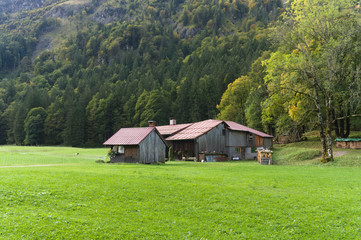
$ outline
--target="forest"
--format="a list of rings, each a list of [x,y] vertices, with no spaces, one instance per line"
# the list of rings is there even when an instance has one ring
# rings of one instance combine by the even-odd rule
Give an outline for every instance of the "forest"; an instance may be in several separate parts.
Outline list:
[[[0,144],[38,145],[98,146],[121,127],[147,126],[147,120],[154,120],[159,125],[167,124],[171,117],[176,118],[178,123],[192,122],[212,118],[231,120],[274,135],[294,135],[301,139],[303,132],[318,129],[323,140],[326,157],[332,130],[339,137],[347,137],[351,130],[359,130],[361,126],[360,87],[360,6],[358,1],[348,0],[336,1],[312,0],[308,1],[254,0],[151,0],[145,1],[135,0],[23,1],[17,5],[0,5]]]

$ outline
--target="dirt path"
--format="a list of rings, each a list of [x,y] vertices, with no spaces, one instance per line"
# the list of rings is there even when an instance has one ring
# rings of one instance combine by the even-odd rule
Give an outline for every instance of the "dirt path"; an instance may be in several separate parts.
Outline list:
[[[333,151],[333,156],[335,157],[339,157],[347,154],[350,152],[344,151],[335,151],[334,153]],[[321,159],[323,157],[318,157],[312,160],[318,159]]]
[[[337,151],[335,152],[334,153],[334,157],[339,157],[347,154],[350,152],[344,151]]]
[[[32,167],[41,167],[56,166],[60,166],[71,165],[69,164],[44,164],[40,165],[21,165],[5,166],[0,166],[0,168],[17,168]]]

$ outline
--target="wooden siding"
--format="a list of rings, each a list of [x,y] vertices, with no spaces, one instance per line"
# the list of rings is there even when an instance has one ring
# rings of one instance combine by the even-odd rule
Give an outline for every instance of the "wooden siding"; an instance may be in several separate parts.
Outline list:
[[[165,144],[160,137],[155,131],[153,131],[140,143],[139,148],[139,154],[141,163],[151,163],[164,162],[166,151],[166,146]]]
[[[228,130],[226,133],[226,154],[228,155],[229,159],[232,159],[232,157],[237,157],[240,159],[245,159],[245,148],[247,145],[247,132],[233,131]]]
[[[220,153],[225,152],[225,134],[226,136],[224,128],[225,129],[223,124],[220,124],[207,133],[199,137],[197,140],[198,153],[201,152],[215,152]]]
[[[253,134],[247,132],[237,131],[228,130],[226,134],[226,152],[231,160],[232,156],[237,157],[241,159],[253,159],[257,154],[251,152],[252,149],[258,147],[271,148],[273,145],[273,138],[266,138]]]
[[[254,142],[255,146],[253,147],[263,147],[263,138],[257,135],[254,135]]]
[[[273,139],[271,138],[263,138],[263,147],[269,149],[273,147]]]
[[[237,156],[239,160],[244,159],[245,159],[245,151],[246,147],[227,146],[226,149],[226,154],[228,155],[229,159],[237,158]]]
[[[125,146],[124,149],[124,161],[127,162],[131,163],[134,162],[139,162],[139,148],[136,144],[135,146]]]
[[[178,160],[182,160],[184,156],[185,158],[194,157],[195,157],[195,141],[193,140],[173,140],[175,141],[171,141],[173,150],[173,154],[174,158]]]
[[[361,141],[356,142],[354,141],[336,141],[336,148],[353,149],[361,149]]]
[[[247,134],[246,132],[232,131],[227,131],[227,138],[226,145],[229,147],[246,147],[247,145]]]
[[[139,149],[138,145],[130,145],[128,146],[124,146],[124,154],[119,154],[112,158],[111,161],[114,162],[122,162],[131,163],[135,163],[139,162]]]

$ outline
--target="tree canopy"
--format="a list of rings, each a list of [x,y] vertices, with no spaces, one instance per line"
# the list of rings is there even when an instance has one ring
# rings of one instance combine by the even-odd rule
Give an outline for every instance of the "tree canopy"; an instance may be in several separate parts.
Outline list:
[[[75,4],[73,1],[35,1],[26,8],[16,1],[6,9],[6,5],[0,5],[1,10],[15,13],[0,15],[0,92],[0,144],[62,144],[74,146],[98,146],[121,127],[145,126],[148,120],[155,120],[159,124],[167,124],[170,117],[176,117],[179,123],[197,121],[217,117],[218,112],[217,105],[228,85],[236,79],[248,73],[253,61],[270,48],[267,25],[276,19],[283,10],[281,0],[263,1],[218,1],[211,0],[169,1],[109,0]],[[30,112],[36,108],[43,108],[46,114],[37,116]],[[239,121],[245,121],[244,112],[242,117]]]
[[[323,162],[333,160],[332,143],[331,133],[335,119],[335,113],[347,119],[355,111],[359,108],[358,101],[354,99],[354,94],[358,94],[360,87],[360,78],[359,71],[361,66],[359,59],[360,50],[359,45],[360,33],[359,29],[360,25],[359,16],[354,1],[334,1],[314,0],[306,1],[296,0],[291,3],[290,10],[284,13],[282,23],[277,29],[275,37],[279,44],[277,51],[271,54],[270,59],[266,62],[267,68],[266,82],[270,91],[275,94],[268,100],[274,104],[278,101],[285,102],[283,109],[288,112],[289,117],[296,123],[302,124],[308,115],[307,113],[312,110],[317,116],[323,150]]]

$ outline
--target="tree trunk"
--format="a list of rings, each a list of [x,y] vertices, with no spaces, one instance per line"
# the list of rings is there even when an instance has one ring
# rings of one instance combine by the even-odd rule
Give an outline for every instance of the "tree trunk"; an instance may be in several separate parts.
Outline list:
[[[350,133],[350,129],[351,125],[350,119],[351,113],[349,109],[348,109],[347,113],[346,122],[346,129],[345,138],[349,137]]]
[[[345,125],[344,120],[343,118],[339,120],[340,132],[340,137],[343,138],[345,137],[345,127],[344,129]],[[339,116],[342,117],[344,116],[344,111],[342,109],[342,105],[341,107]]]
[[[333,161],[333,157],[332,140],[332,127],[331,129],[332,123],[332,101],[330,96],[332,94],[330,94],[326,96],[325,95],[326,101],[326,146],[327,150],[325,151],[327,152],[326,156],[322,159],[324,163],[325,162]],[[343,132],[343,127],[342,130]]]
[[[347,110],[346,115],[345,117],[345,113],[344,110],[343,110],[341,105],[338,106],[341,108],[336,117],[335,109],[332,109],[332,116],[334,120],[333,121],[335,132],[337,138],[346,138],[348,137],[350,133],[350,129],[351,125],[350,118],[351,115],[350,110]]]
[[[320,126],[320,137],[322,148],[322,157],[321,162],[323,162],[327,155],[326,138],[324,130],[324,121],[322,115],[322,111],[321,104],[320,102],[318,89],[314,79],[313,89],[315,98],[315,103],[317,110],[318,122],[319,120]]]
[[[338,122],[339,121],[335,120],[334,123],[334,125],[336,137],[340,137],[340,134]],[[335,111],[333,108],[332,115],[333,113],[333,118],[336,119],[336,115]]]

